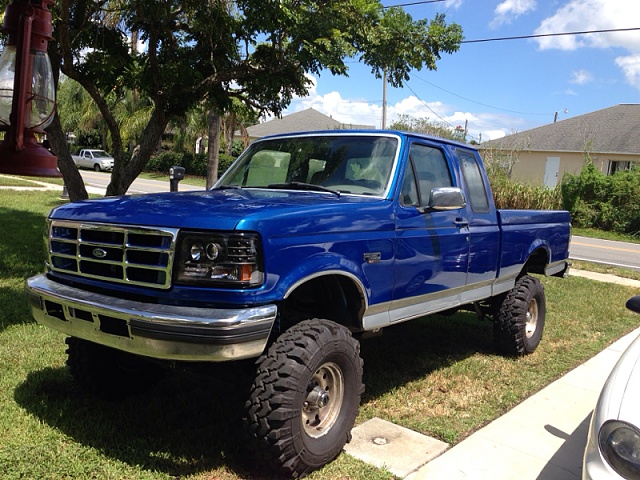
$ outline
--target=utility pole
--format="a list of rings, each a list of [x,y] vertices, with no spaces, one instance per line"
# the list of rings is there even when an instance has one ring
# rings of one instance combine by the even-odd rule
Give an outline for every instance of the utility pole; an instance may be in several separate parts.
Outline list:
[[[383,72],[383,90],[382,113],[382,130],[386,129],[386,118],[387,102],[386,98],[387,82],[387,74],[386,67]]]

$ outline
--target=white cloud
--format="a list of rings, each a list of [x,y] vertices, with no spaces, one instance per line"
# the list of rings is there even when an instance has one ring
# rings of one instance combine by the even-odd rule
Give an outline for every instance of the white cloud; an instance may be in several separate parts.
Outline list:
[[[526,127],[521,119],[503,114],[462,112],[456,111],[451,106],[438,101],[428,103],[421,100],[414,95],[410,95],[397,102],[388,104],[387,109],[387,126],[394,122],[401,115],[407,115],[415,119],[427,118],[431,121],[438,122],[444,121],[453,127],[464,126],[468,120],[468,138],[485,141],[500,138],[512,132],[514,128],[521,128]],[[342,97],[341,93],[335,91],[322,95],[317,92],[317,79],[308,74],[311,84],[308,97],[296,97],[291,107],[282,113],[285,115],[309,108],[312,108],[345,124],[372,125],[376,128],[380,128],[382,119],[382,104],[359,99],[347,99]]]
[[[482,136],[479,141],[483,141],[482,142],[486,141],[493,140],[505,137],[508,133],[503,130],[490,130],[485,132],[485,136]]]
[[[524,128],[523,119],[516,118],[508,115],[483,112],[475,113],[458,111],[444,117],[451,126],[464,126],[467,121],[468,137],[469,140],[474,139],[481,142],[501,138],[506,135],[512,133],[514,128]]]
[[[539,27],[535,30],[534,34],[558,33],[597,30],[631,28],[637,27],[637,20],[640,16],[640,2],[625,0],[571,0],[549,17],[542,21]],[[573,50],[583,47],[605,48],[614,47],[622,47],[634,52],[640,52],[640,32],[630,31],[626,32],[618,32],[537,38],[540,49],[550,49]]]
[[[463,1],[464,0],[446,0],[444,3],[444,8],[447,9],[454,8],[456,9],[460,7]]]
[[[581,70],[572,72],[572,76],[569,83],[580,85],[584,85],[589,83],[593,81],[593,75],[588,71],[583,69]]]
[[[506,23],[510,23],[515,19],[535,9],[536,7],[536,0],[505,0],[498,5],[494,11],[494,18],[489,25],[494,28]]]
[[[538,34],[602,30],[612,30],[638,27],[637,20],[640,16],[640,2],[625,0],[571,0],[549,17],[542,21],[534,33]],[[582,48],[592,48],[607,49],[614,48],[627,50],[631,55],[617,57],[615,62],[622,71],[628,83],[640,89],[640,31],[617,31],[619,32],[600,33],[547,37],[537,39],[540,49],[557,49],[570,51]],[[583,84],[591,78],[579,76],[574,76],[572,83]]]
[[[321,95],[317,92],[317,85],[318,81],[312,74],[305,74],[310,81],[310,87],[308,91],[308,95],[304,97],[294,97],[292,104],[283,114],[284,115],[310,108],[312,108],[341,122],[346,124],[369,125],[380,129],[382,114],[382,106],[365,100],[357,99],[347,99],[343,98],[340,92],[334,91]]]
[[[441,121],[440,117],[442,117],[447,112],[447,107],[440,102],[430,102],[426,103],[412,95],[398,102],[394,105],[389,105],[389,110],[392,120],[397,118],[401,114],[407,115],[414,118],[428,118],[433,121]]]
[[[640,54],[616,58],[616,63],[622,70],[628,83],[635,87],[640,89]]]

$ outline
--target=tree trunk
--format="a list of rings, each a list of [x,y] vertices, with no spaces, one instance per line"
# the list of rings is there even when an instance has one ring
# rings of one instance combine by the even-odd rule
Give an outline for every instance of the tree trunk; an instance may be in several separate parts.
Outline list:
[[[208,152],[207,175],[206,187],[207,189],[211,188],[218,178],[219,151],[220,145],[220,133],[221,117],[217,111],[213,108],[209,111],[208,120]]]
[[[125,194],[129,187],[141,172],[153,153],[154,153],[162,137],[164,131],[168,122],[166,115],[159,108],[155,108],[147,125],[142,134],[140,143],[134,149],[131,159],[126,166],[122,162],[118,163],[114,163],[114,169],[111,176],[111,182],[107,188],[106,195],[111,196],[121,195]]]
[[[56,110],[52,122],[45,130],[53,153],[58,157],[58,168],[62,175],[63,179],[70,201],[73,202],[83,200],[88,198],[88,194],[82,177],[72,159],[67,142],[66,135],[62,128],[57,109]],[[48,51],[53,71],[54,84],[57,92],[59,80],[61,61],[61,57],[51,41],[48,46]]]
[[[233,147],[234,135],[236,126],[237,116],[235,112],[229,112],[225,124],[225,131],[226,153],[227,155],[231,156],[233,152]]]
[[[83,179],[72,159],[66,140],[66,136],[62,129],[57,111],[51,124],[46,130],[47,134],[52,150],[58,158],[58,168],[62,174],[69,198],[73,202],[83,200],[88,198],[88,194],[85,187]]]
[[[138,51],[139,31],[136,29],[131,31],[131,50],[133,55],[137,57]],[[133,108],[136,109],[138,108],[139,98],[139,94],[138,89],[134,87],[132,91],[132,100]],[[130,138],[128,144],[128,151],[133,152],[136,146],[136,142],[134,138]]]

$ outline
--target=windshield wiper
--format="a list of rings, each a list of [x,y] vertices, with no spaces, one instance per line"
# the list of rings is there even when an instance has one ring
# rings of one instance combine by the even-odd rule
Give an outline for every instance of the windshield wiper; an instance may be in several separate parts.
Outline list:
[[[216,189],[222,190],[227,189],[241,189],[241,186],[237,185],[221,185],[215,188]]]
[[[279,183],[271,184],[267,185],[267,188],[274,189],[288,189],[310,191],[328,192],[338,196],[342,195],[339,191],[335,190],[319,185],[301,182],[290,182],[288,183]]]

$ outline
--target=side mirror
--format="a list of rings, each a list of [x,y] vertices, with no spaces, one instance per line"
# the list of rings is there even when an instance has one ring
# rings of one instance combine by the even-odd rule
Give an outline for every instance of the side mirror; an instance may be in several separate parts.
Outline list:
[[[441,187],[432,189],[430,197],[429,208],[433,210],[441,211],[446,210],[454,210],[466,207],[467,204],[464,192],[459,187]]]

